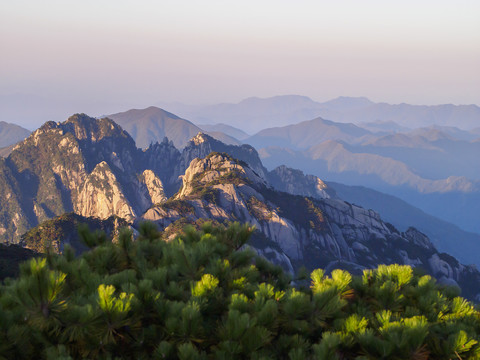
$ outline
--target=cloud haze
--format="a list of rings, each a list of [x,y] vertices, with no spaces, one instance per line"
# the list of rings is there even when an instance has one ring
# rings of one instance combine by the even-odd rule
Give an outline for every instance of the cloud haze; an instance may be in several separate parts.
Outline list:
[[[249,96],[269,96],[295,93],[309,96],[317,100],[326,100],[340,95],[368,97],[375,101],[422,104],[454,103],[459,104],[480,103],[480,24],[480,3],[476,1],[406,1],[398,2],[372,1],[188,1],[33,1],[19,0],[2,4],[0,15],[0,46],[2,53],[0,60],[0,95],[27,94],[54,99],[60,104],[73,104],[97,111],[113,112],[118,104],[144,106],[162,101],[179,101],[193,103],[208,103],[237,101]]]

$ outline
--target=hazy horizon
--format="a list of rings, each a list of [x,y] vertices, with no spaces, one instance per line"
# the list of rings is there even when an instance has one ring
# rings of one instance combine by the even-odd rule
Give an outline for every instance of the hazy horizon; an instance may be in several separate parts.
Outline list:
[[[51,108],[51,115],[45,110],[45,117],[82,112],[98,115],[171,102],[197,104],[236,103],[248,97],[269,97],[286,94],[304,95],[320,103],[340,96],[366,97],[375,102],[406,103],[417,105],[451,104],[480,104],[480,22],[480,3],[473,1],[406,1],[394,4],[381,1],[282,1],[165,1],[92,1],[20,0],[2,4],[0,15],[0,44],[2,51],[0,62],[0,100],[17,99],[19,112],[34,98],[45,99],[45,108]],[[11,110],[0,109],[0,120],[9,121]],[[32,119],[22,124],[31,127]]]

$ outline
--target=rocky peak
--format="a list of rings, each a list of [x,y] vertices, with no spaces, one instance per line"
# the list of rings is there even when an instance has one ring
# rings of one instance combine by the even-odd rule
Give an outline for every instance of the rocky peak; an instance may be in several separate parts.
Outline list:
[[[334,190],[329,188],[320,178],[312,175],[305,175],[302,171],[290,168],[284,165],[282,165],[268,173],[268,179],[271,185],[278,190],[286,192],[295,195],[308,196],[320,199],[326,199],[332,197],[336,197]]]
[[[46,121],[39,129],[38,128],[36,132],[45,132],[49,130],[59,128],[59,124],[53,121]]]
[[[169,197],[176,193],[181,185],[181,180],[179,180],[179,176],[185,172],[186,166],[181,153],[174,145],[172,141],[170,141],[165,137],[162,142],[158,143],[158,142],[151,144],[143,153],[143,160],[144,168],[151,170],[160,177],[164,185],[166,195]]]
[[[90,117],[85,114],[76,114],[68,118],[68,120],[63,123],[59,124],[63,130],[73,133],[78,140],[87,140],[90,142],[97,142],[108,137],[121,137],[126,138],[130,137],[120,126],[113,121],[107,118],[97,119]]]
[[[245,163],[239,161],[224,153],[218,153],[212,152],[203,159],[197,158],[191,161],[189,166],[182,177],[183,184],[181,189],[175,198],[181,198],[189,195],[194,192],[198,187],[210,185],[214,183],[233,183],[237,184],[244,183],[265,185],[265,181],[260,177]]]
[[[199,145],[203,143],[207,142],[213,138],[207,135],[202,132],[199,132],[197,135],[190,140],[193,144],[198,146]]]
[[[125,194],[122,187],[106,162],[102,160],[88,176],[80,190],[75,205],[75,212],[87,217],[94,216],[98,217],[102,219],[106,219],[113,215],[116,215],[128,221],[132,221],[136,215]]]
[[[261,177],[265,180],[267,180],[267,171],[263,165],[257,152],[252,146],[244,144],[245,145],[228,145],[221,142],[206,134],[200,132],[193,138],[189,142],[182,152],[185,164],[189,164],[194,158],[204,158],[212,152],[219,152],[228,154],[234,158],[245,162]]]
[[[142,183],[146,186],[150,199],[152,204],[159,204],[164,202],[168,199],[165,194],[163,184],[161,180],[155,174],[152,170],[147,169],[142,173],[141,178]]]
[[[427,249],[433,249],[434,247],[429,238],[414,227],[409,227],[405,233],[406,238],[410,240],[415,244],[419,246],[423,247]]]

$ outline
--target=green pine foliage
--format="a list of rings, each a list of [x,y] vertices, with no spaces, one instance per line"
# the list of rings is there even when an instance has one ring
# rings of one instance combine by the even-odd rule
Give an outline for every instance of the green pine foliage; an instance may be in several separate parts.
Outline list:
[[[199,231],[188,227],[172,241],[164,241],[153,224],[142,224],[138,238],[134,240],[128,231],[122,231],[114,244],[103,235],[84,232],[80,235],[91,249],[77,258],[69,247],[61,255],[50,253],[22,264],[20,277],[6,280],[0,288],[0,359],[67,359],[88,358],[111,359],[432,359],[474,359],[480,357],[480,314],[471,303],[459,297],[453,289],[439,287],[431,277],[417,275],[409,266],[391,265],[365,271],[362,277],[353,277],[347,271],[336,270],[327,276],[321,268],[312,272],[309,280],[292,279],[281,270],[256,254],[245,245],[253,229],[245,225],[234,224],[227,228],[204,223]]]

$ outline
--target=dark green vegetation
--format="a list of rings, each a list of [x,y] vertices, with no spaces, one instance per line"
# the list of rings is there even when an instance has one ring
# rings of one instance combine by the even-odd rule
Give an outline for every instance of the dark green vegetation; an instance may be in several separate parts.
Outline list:
[[[61,256],[50,252],[45,259],[32,260],[22,265],[20,278],[6,282],[0,289],[0,358],[43,358],[208,359],[353,359],[471,359],[480,357],[479,335],[480,331],[479,312],[451,289],[438,287],[430,276],[417,276],[409,266],[390,265],[367,271],[360,277],[353,277],[345,271],[335,270],[328,277],[321,269],[311,273],[311,281],[296,279],[297,288],[291,287],[289,279],[281,270],[243,247],[252,231],[249,227],[235,224],[227,229],[204,224],[201,230],[186,229],[182,235],[169,242],[163,241],[153,226],[144,223],[135,242],[127,231],[120,234],[118,243],[112,243],[100,234],[83,233],[83,240],[92,249],[77,258],[68,247]]]
[[[8,245],[0,244],[0,281],[7,277],[11,277],[18,276],[19,272],[19,264],[24,261],[39,255],[31,250],[23,248],[21,246],[12,244]]]
[[[116,216],[112,216],[106,220],[90,217],[84,217],[80,215],[72,213],[67,213],[46,221],[26,232],[21,238],[21,245],[26,248],[33,250],[40,253],[44,253],[48,251],[52,251],[59,254],[67,243],[77,251],[83,251],[88,250],[81,241],[78,231],[80,225],[96,231],[103,231],[109,236],[113,236],[116,229],[127,225],[126,221]]]

